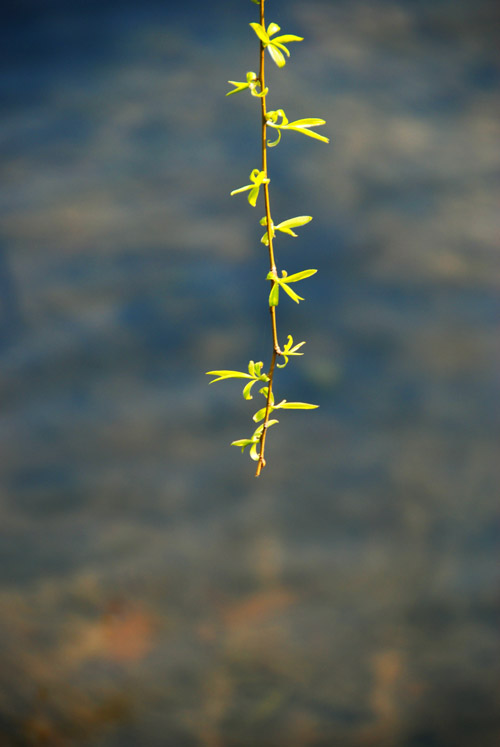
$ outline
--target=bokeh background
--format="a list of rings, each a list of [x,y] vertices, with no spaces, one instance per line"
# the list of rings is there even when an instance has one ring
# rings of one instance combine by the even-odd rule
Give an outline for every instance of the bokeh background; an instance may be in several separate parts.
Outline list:
[[[284,108],[291,118],[315,116],[327,119],[328,146],[291,132],[270,155],[273,213],[278,221],[301,213],[315,216],[297,240],[284,236],[277,243],[278,262],[290,272],[313,266],[320,272],[301,286],[307,299],[299,308],[285,297],[279,307],[279,331],[307,341],[304,354],[278,375],[277,396],[319,403],[315,412],[284,412],[268,439],[268,465],[258,481],[251,461],[228,443],[251,433],[252,403],[243,402],[238,381],[207,387],[207,369],[244,367],[249,359],[270,360],[265,251],[260,243],[262,206],[251,209],[243,196],[228,197],[259,163],[258,101],[244,94],[225,99],[228,79],[240,80],[259,64],[255,36],[247,25],[259,12],[250,1],[173,2],[152,0],[20,0],[10,3],[2,23],[0,313],[1,417],[0,592],[0,745],[10,747],[81,745],[100,747],[495,747],[500,743],[499,618],[500,521],[498,435],[499,219],[498,5],[492,0],[268,0],[268,19],[305,38],[282,72],[268,64],[269,108]]]

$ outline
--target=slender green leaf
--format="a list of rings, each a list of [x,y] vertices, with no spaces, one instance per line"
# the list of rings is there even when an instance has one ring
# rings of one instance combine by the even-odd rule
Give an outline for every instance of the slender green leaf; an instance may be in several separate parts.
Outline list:
[[[320,406],[311,404],[299,402],[288,402],[284,401],[275,406],[275,409],[315,409]]]
[[[272,148],[279,144],[279,143],[281,139],[281,132],[279,128],[277,131],[277,139],[274,141],[267,141],[267,143],[268,147]]]
[[[286,283],[282,282],[280,282],[280,284],[283,288],[284,291],[297,303],[304,299],[297,294],[291,289],[290,289]]]
[[[278,49],[283,51],[288,56],[286,57],[290,57],[290,53],[288,49],[285,45],[280,43],[273,40],[271,43],[271,45]]]
[[[241,447],[241,452],[243,453],[245,449],[248,445],[252,444],[254,442],[250,439],[239,439],[241,440],[234,441],[230,444],[239,447]]]
[[[267,46],[271,57],[277,66],[281,68],[285,66],[286,60],[281,51],[275,46],[271,42]]]
[[[281,231],[292,228],[304,225],[312,220],[312,216],[298,216],[284,221],[275,226],[275,228]]]
[[[278,282],[275,282],[272,287],[270,292],[269,299],[269,306],[272,307],[278,306],[279,302],[279,287],[280,287]]]
[[[330,142],[328,137],[323,136],[313,131],[308,130],[307,128],[301,127],[292,127],[290,124],[287,128],[301,133],[310,137],[314,139],[317,139],[323,142],[328,143]]]
[[[285,282],[288,283],[292,282],[296,282],[311,276],[315,274],[318,271],[315,269],[311,269],[309,270],[305,270],[301,272],[292,275],[286,276]]]
[[[234,190],[229,194],[232,196],[236,194],[241,193],[248,190],[251,190],[255,187],[252,185],[247,185],[245,186]]]
[[[295,345],[293,343],[293,338],[290,334],[288,337],[287,342],[282,350],[282,356],[284,359],[284,363],[281,364],[277,363],[277,367],[284,368],[288,364],[289,356],[303,355],[303,353],[297,352],[302,346],[306,344],[305,341],[299,343]]]
[[[250,192],[249,191],[248,200],[249,204],[255,207],[258,198],[260,185],[257,185],[252,188]]]
[[[305,127],[309,127],[322,125],[327,124],[325,120],[318,118],[307,118],[303,119],[296,120],[290,123],[290,126]]]
[[[254,422],[258,422],[264,418],[266,410],[266,406],[257,411],[253,416],[253,418]]]
[[[249,87],[248,83],[244,83],[233,81],[228,81],[229,84],[236,86],[234,89],[226,93],[226,96],[228,96],[239,92]]]
[[[253,379],[252,381],[248,382],[245,386],[243,390],[243,396],[246,400],[250,400],[253,398],[251,394],[251,389],[258,379]]]
[[[218,381],[230,378],[245,378],[250,379],[255,378],[244,372],[225,370],[216,370],[212,371],[206,372],[206,375],[214,375],[219,377],[208,383],[214,383]]]
[[[272,40],[273,43],[286,43],[291,42],[302,41],[304,37],[300,37],[295,35],[283,35],[278,37],[274,37]]]
[[[250,25],[260,40],[266,45],[270,42],[269,37],[264,28],[258,23],[250,23]]]

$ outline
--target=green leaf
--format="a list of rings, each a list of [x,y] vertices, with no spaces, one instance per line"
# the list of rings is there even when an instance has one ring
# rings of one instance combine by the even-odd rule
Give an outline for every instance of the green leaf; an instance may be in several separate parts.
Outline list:
[[[305,299],[297,295],[292,289],[291,289],[287,286],[285,282],[280,282],[280,284],[283,288],[284,291],[297,303]]]
[[[304,119],[296,120],[290,123],[291,126],[302,127],[306,127],[317,126],[326,124],[325,120],[317,118],[306,118]]]
[[[258,442],[254,442],[250,450],[250,456],[253,461],[258,461],[259,459],[258,444],[259,446]]]
[[[291,228],[301,226],[306,224],[312,220],[312,216],[298,216],[293,218],[285,220],[276,226],[276,228],[282,231],[287,228]]]
[[[325,136],[319,135],[315,132],[309,130],[310,127],[319,126],[325,124],[325,120],[318,118],[310,118],[300,119],[293,122],[289,122],[284,111],[282,109],[274,111],[267,112],[267,125],[275,128],[279,131],[284,129],[297,131],[308,136],[328,143],[329,139]],[[281,123],[278,124],[278,119],[281,118]]]
[[[261,242],[267,246],[268,246],[269,242],[268,231],[266,231],[266,233],[262,236],[261,241]],[[272,219],[271,221],[271,238],[274,239],[275,235],[274,225]],[[260,225],[265,226],[267,226],[267,218],[265,215],[260,221]]]
[[[274,147],[279,144],[279,143],[281,139],[281,132],[278,128],[277,133],[277,139],[274,141],[267,141],[267,146],[271,148]]]
[[[250,439],[240,439],[233,442],[230,444],[241,448],[242,454],[247,446],[251,445],[250,454],[251,458],[255,461],[259,459],[258,448],[264,427],[264,424],[259,425]],[[267,428],[279,422],[276,418],[268,421]]]
[[[272,22],[268,25],[267,32],[268,36],[270,37],[274,34],[281,30],[279,26],[276,23]]]
[[[235,86],[234,90],[228,92],[225,96],[228,96],[246,89],[250,89],[250,91],[253,96],[260,97],[265,96],[268,90],[267,88],[262,91],[258,92],[257,90],[257,86],[260,86],[260,81],[257,76],[255,72],[249,71],[246,75],[246,82],[234,81],[228,81],[230,84]]]
[[[283,44],[275,40],[272,40],[272,42],[270,42],[271,45],[283,51],[288,56],[286,57],[290,57],[290,53],[287,47]]]
[[[239,439],[241,440],[234,441],[230,444],[239,447],[241,447],[241,452],[243,453],[245,449],[248,445],[252,444],[254,442],[250,439]]]
[[[274,307],[278,306],[279,302],[279,288],[280,286],[278,280],[273,285],[270,292],[269,299],[269,306]]]
[[[231,191],[230,195],[232,196],[236,194],[241,193],[245,191],[253,189],[253,185],[247,185],[245,186]]]
[[[310,137],[314,139],[317,139],[323,142],[328,143],[330,142],[328,137],[323,136],[313,131],[311,131],[305,128],[298,127],[294,127],[291,125],[286,128],[287,129],[294,130]]]
[[[270,180],[266,176],[264,171],[259,171],[259,169],[254,169],[250,175],[250,180],[254,183],[240,188],[236,189],[231,192],[231,196],[249,190],[248,200],[251,205],[255,207],[261,185],[269,183]]]
[[[263,373],[262,372],[263,362],[260,362],[255,364],[255,366],[256,374],[259,380],[267,382],[269,381],[269,378],[267,374]]]
[[[244,82],[228,81],[229,84],[236,86],[234,89],[226,93],[226,96],[228,96],[239,92],[249,87],[249,85],[248,84]]]
[[[305,341],[297,344],[294,347],[293,342],[293,337],[290,335],[288,335],[288,340],[282,351],[282,355],[284,359],[284,364],[275,364],[280,368],[284,368],[288,363],[289,356],[302,355],[304,354],[297,351],[305,344]]]
[[[227,370],[216,370],[212,371],[206,372],[206,375],[214,375],[217,377],[208,384],[214,383],[218,381],[230,378],[243,378],[252,379],[253,377],[246,373],[241,372],[237,371]]]
[[[253,379],[252,381],[248,382],[245,386],[243,390],[243,396],[246,400],[250,400],[253,398],[251,394],[251,390],[254,384],[256,383],[257,379]]]
[[[260,40],[266,45],[270,42],[269,37],[264,28],[258,23],[250,23],[250,25]]]
[[[288,402],[285,400],[274,407],[277,409],[315,409],[320,406],[301,402]]]
[[[285,66],[286,60],[281,51],[275,46],[271,42],[267,46],[271,57],[277,66],[281,68]],[[269,146],[272,147],[274,146]]]
[[[295,35],[283,35],[278,37],[274,37],[272,40],[273,43],[282,43],[289,42],[302,41],[304,37],[300,37]]]
[[[288,283],[292,282],[296,282],[311,276],[315,274],[318,271],[315,269],[308,269],[310,270],[305,270],[295,274],[286,276],[285,282]]]
[[[266,410],[266,406],[257,411],[253,416],[253,417],[254,422],[257,422],[261,420],[265,417]],[[273,409],[272,407],[269,409]]]
[[[258,198],[259,192],[259,186],[254,186],[251,190],[248,196],[248,201],[251,206],[255,207]]]

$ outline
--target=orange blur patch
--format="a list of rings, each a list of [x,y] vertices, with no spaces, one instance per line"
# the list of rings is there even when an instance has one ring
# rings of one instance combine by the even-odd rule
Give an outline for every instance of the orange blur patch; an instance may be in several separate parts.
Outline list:
[[[140,609],[133,608],[129,609],[125,609],[105,615],[102,621],[102,638],[103,648],[102,655],[106,658],[119,662],[134,662],[142,660],[150,651],[153,645],[154,622],[152,616]]]
[[[222,618],[226,627],[230,629],[236,629],[244,626],[257,624],[261,622],[265,622],[271,618],[276,614],[286,609],[296,602],[296,596],[284,589],[275,589],[277,590],[259,592],[248,597],[243,600],[227,607],[222,613]]]

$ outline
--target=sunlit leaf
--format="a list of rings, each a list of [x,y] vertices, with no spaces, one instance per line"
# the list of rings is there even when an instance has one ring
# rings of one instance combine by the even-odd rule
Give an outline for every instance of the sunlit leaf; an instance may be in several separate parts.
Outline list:
[[[305,270],[295,274],[286,276],[286,283],[296,282],[311,276],[315,274],[318,271],[315,269],[308,269],[310,270]]]
[[[291,126],[302,127],[309,127],[322,125],[327,124],[325,120],[318,118],[306,118],[304,119],[296,120],[290,123]]]
[[[253,189],[253,185],[247,185],[245,186],[231,191],[230,195],[232,196],[236,194],[241,193],[245,191]]]
[[[299,216],[292,218],[284,221],[275,226],[275,228],[284,231],[287,229],[304,225],[312,220],[312,216]]]
[[[284,291],[297,303],[305,299],[297,295],[293,290],[289,288],[287,284],[283,282],[279,283],[283,288]]]
[[[215,375],[217,378],[208,383],[214,383],[221,380],[231,378],[243,378],[252,379],[253,377],[246,373],[241,372],[237,371],[227,370],[216,370],[212,371],[206,372],[206,375]]]
[[[289,356],[302,355],[304,353],[297,352],[305,343],[305,341],[299,343],[294,346],[293,343],[293,337],[290,335],[288,335],[288,340],[282,351],[282,355],[284,359],[284,363],[281,364],[277,363],[277,367],[284,368],[288,364]]]
[[[257,379],[254,379],[247,384],[246,384],[243,390],[243,396],[246,400],[250,400],[253,398],[251,394],[251,390],[254,384],[256,383]]]
[[[278,128],[277,133],[277,139],[273,141],[267,141],[267,145],[271,148],[277,146],[281,139],[281,132]]]
[[[270,37],[274,34],[281,30],[279,26],[276,23],[272,22],[268,25],[267,32],[268,36]]]
[[[311,404],[299,402],[288,402],[284,401],[275,406],[275,409],[315,409],[319,407],[318,405]]]
[[[253,187],[248,196],[248,200],[249,204],[255,207],[259,193],[259,187],[260,185]]]
[[[264,407],[260,409],[253,415],[253,418],[254,422],[258,422],[264,418],[265,416],[266,411],[266,407]]]
[[[284,44],[280,43],[276,40],[272,40],[271,45],[283,51],[288,56],[286,57],[290,57],[290,53],[288,49]]]
[[[281,68],[285,66],[286,60],[281,51],[275,46],[270,42],[267,47],[271,56],[273,60],[277,65],[277,66]]]
[[[243,453],[245,449],[248,445],[252,444],[254,442],[250,439],[239,439],[241,440],[234,441],[230,444],[239,447],[241,447],[241,452]]]
[[[302,41],[304,37],[300,37],[295,35],[283,35],[278,37],[274,37],[272,40],[273,43],[285,43],[298,41]]]
[[[295,131],[308,136],[314,139],[317,139],[323,142],[328,143],[330,142],[328,137],[320,135],[317,133],[306,128],[296,127],[289,125],[286,129],[294,130]]]
[[[270,42],[269,37],[264,28],[258,23],[250,23],[250,25],[260,40],[266,45]]]
[[[251,205],[255,207],[261,185],[269,183],[270,179],[266,177],[265,172],[254,168],[250,175],[250,180],[254,183],[240,188],[236,189],[231,192],[231,196],[249,190],[248,201]]]
[[[278,282],[275,282],[272,287],[270,292],[269,299],[269,305],[270,307],[274,307],[278,306],[279,302],[279,287],[280,287]]]

